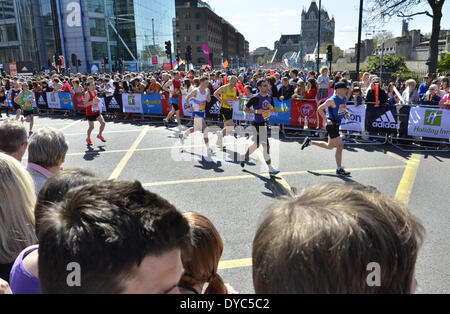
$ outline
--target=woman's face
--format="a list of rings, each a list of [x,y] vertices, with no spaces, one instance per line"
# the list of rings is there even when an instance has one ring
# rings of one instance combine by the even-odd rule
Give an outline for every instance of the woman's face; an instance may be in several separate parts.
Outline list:
[[[311,89],[312,88],[312,84],[309,82],[307,82],[307,89]]]

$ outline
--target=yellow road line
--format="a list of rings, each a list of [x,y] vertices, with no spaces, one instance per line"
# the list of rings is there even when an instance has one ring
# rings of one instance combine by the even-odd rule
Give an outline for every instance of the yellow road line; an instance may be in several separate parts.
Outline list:
[[[247,258],[245,259],[232,260],[222,261],[220,262],[218,268],[219,270],[223,270],[236,268],[251,267],[252,265],[252,258]]]
[[[147,133],[150,127],[146,126],[141,132],[140,134],[133,144],[119,163],[116,167],[112,174],[111,174],[109,178],[110,180],[117,179],[119,179],[118,178],[128,162],[129,161],[139,145],[142,141]]]
[[[395,200],[399,201],[407,205],[409,205],[410,198],[415,182],[417,174],[423,156],[417,154],[413,154],[407,162],[406,168],[397,190],[395,197]]]
[[[144,187],[159,186],[176,185],[190,183],[216,182],[223,181],[231,181],[238,180],[253,179],[257,177],[250,175],[241,175],[239,176],[233,176],[215,177],[205,178],[189,179],[181,180],[165,181],[149,183],[143,184]],[[358,172],[359,171],[368,171],[383,170],[402,169],[406,166],[387,166],[385,167],[376,167],[360,168],[348,169],[348,171]],[[295,171],[293,172],[284,172],[280,173],[284,176],[303,175],[310,173],[308,171]],[[316,170],[310,171],[317,173],[333,173],[337,170],[334,169],[330,170]],[[270,175],[262,175],[265,177],[270,178]]]

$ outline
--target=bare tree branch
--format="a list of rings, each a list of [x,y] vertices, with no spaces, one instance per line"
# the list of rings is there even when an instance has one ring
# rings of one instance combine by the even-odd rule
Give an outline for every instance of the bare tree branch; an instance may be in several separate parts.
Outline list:
[[[425,12],[419,12],[412,14],[406,15],[402,12],[401,12],[396,16],[404,18],[408,18],[419,15],[426,15],[432,18],[434,18],[434,16],[427,11],[423,11]]]

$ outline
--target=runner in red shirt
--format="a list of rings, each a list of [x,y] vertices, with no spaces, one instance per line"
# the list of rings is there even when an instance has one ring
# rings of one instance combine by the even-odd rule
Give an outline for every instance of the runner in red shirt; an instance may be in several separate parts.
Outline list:
[[[86,141],[88,145],[93,145],[91,138],[91,134],[94,129],[94,122],[97,121],[100,123],[100,130],[97,138],[103,142],[107,142],[102,135],[105,128],[106,124],[102,115],[101,116],[100,100],[97,96],[97,92],[95,90],[95,82],[91,80],[88,84],[88,89],[85,95],[86,116],[89,124],[89,127],[87,133],[87,137]]]
[[[170,98],[169,102],[172,106],[172,110],[168,115],[163,121],[166,126],[168,125],[170,119],[176,114],[178,125],[181,133],[182,127],[179,107],[182,106],[182,93],[181,88],[182,86],[180,73],[176,71],[174,74],[175,78],[167,82],[163,87],[163,91],[170,93]]]

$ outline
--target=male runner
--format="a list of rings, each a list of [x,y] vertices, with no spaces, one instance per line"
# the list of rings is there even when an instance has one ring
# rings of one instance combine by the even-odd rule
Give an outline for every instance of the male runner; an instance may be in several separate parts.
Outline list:
[[[209,146],[208,132],[204,132],[206,131],[207,127],[205,120],[205,114],[206,104],[211,101],[210,91],[208,87],[209,83],[209,79],[206,77],[202,77],[200,80],[200,86],[192,91],[186,98],[186,103],[190,104],[193,118],[194,120],[194,126],[185,133],[180,135],[181,142],[184,144],[185,139],[192,133],[201,129],[204,135],[204,140],[207,147],[208,156],[216,155],[213,151]]]
[[[351,120],[346,108],[347,98],[346,96],[347,92],[347,86],[344,82],[340,82],[335,85],[336,95],[328,100],[318,108],[318,112],[327,123],[326,129],[327,129],[329,137],[328,143],[318,142],[313,142],[308,136],[305,140],[302,147],[302,150],[312,145],[331,150],[335,148],[337,149],[336,154],[336,161],[338,169],[337,168],[336,174],[340,176],[350,176],[350,173],[345,171],[342,165],[342,155],[344,147],[342,139],[339,132],[340,126],[343,118],[346,117]],[[327,113],[325,118],[324,110],[326,109]]]
[[[166,127],[168,124],[170,119],[176,114],[177,121],[180,132],[182,127],[181,120],[179,106],[182,106],[182,93],[181,88],[182,86],[180,72],[176,71],[174,73],[174,79],[168,81],[163,87],[163,91],[170,93],[170,98],[169,102],[172,106],[172,110],[169,113],[167,117],[163,121]]]
[[[15,103],[19,104],[21,109],[26,120],[26,122],[30,123],[30,128],[29,135],[30,137],[33,133],[33,128],[34,122],[33,113],[34,115],[33,103],[35,100],[34,93],[29,89],[29,85],[26,82],[22,84],[22,90],[17,96],[14,100]]]
[[[245,112],[249,114],[255,114],[255,118],[253,125],[256,130],[256,142],[250,147],[245,155],[245,160],[241,162],[241,167],[245,168],[245,163],[247,163],[251,154],[262,145],[265,160],[269,168],[270,175],[276,175],[281,172],[273,168],[271,164],[270,152],[270,148],[268,136],[268,129],[266,121],[270,116],[270,112],[274,112],[273,98],[268,95],[269,85],[266,79],[260,79],[257,83],[257,87],[259,91],[259,94],[251,98],[244,109]]]
[[[223,138],[230,132],[234,130],[235,125],[233,121],[233,104],[237,99],[237,94],[236,85],[238,81],[237,76],[228,76],[228,84],[224,85],[215,91],[214,96],[220,101],[221,105],[221,113],[224,123],[224,128],[221,132],[217,132],[218,139],[217,144],[218,148],[223,148]]]
[[[18,82],[16,81],[14,81],[13,86],[10,92],[12,105],[13,105],[14,110],[16,110],[16,120],[18,120],[21,118],[22,110],[21,112],[21,107],[17,102],[16,104],[15,99],[21,92],[20,86]],[[23,123],[23,118],[21,120]]]
[[[102,135],[106,125],[103,116],[101,115],[100,100],[97,96],[97,92],[95,90],[96,86],[94,81],[88,81],[88,89],[85,95],[86,118],[88,119],[89,127],[87,133],[87,137],[86,141],[88,145],[93,145],[91,138],[91,134],[94,129],[94,122],[97,121],[100,123],[100,129],[97,138],[101,140],[102,142],[106,142],[105,138]]]

